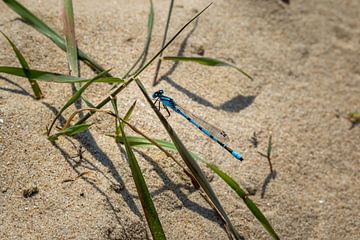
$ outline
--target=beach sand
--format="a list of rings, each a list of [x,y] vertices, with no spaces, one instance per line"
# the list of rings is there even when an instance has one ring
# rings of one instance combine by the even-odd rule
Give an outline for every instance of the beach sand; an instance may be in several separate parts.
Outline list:
[[[360,239],[360,126],[352,126],[345,116],[349,112],[360,111],[360,2],[356,0],[342,1],[329,0],[307,1],[293,1],[288,5],[272,0],[229,0],[215,2],[195,23],[190,25],[163,54],[170,56],[203,56],[221,59],[240,67],[255,78],[251,81],[233,69],[224,67],[208,67],[191,63],[163,62],[159,76],[163,78],[156,87],[152,86],[155,63],[139,76],[149,92],[161,89],[183,106],[225,130],[230,137],[229,146],[242,153],[245,161],[239,162],[174,112],[168,120],[186,146],[233,177],[250,195],[282,239]],[[60,137],[54,146],[47,140],[46,127],[73,92],[69,84],[39,83],[46,97],[41,100],[36,100],[26,79],[0,74],[0,239],[142,239],[151,238],[124,151],[108,134],[114,134],[114,119],[104,114],[97,114],[88,121],[93,124],[90,131],[71,138]],[[76,32],[79,47],[116,76],[122,76],[141,53],[147,33],[148,1],[88,1],[74,1]],[[221,219],[201,196],[181,169],[157,149],[137,148],[135,153],[151,193],[166,235],[168,239],[228,239]],[[24,55],[31,68],[67,74],[66,54],[48,39],[18,19],[16,14],[1,1],[0,6],[0,29],[10,37]],[[272,239],[236,194],[217,176],[201,165],[235,227],[245,239]],[[163,127],[134,82],[118,95],[119,111],[123,115],[136,99],[137,103],[131,122],[151,137],[170,140]],[[62,32],[61,1],[20,1],[41,19],[58,31]],[[198,11],[205,7],[209,1],[191,1],[175,1],[169,32],[170,37]],[[155,13],[154,31],[149,56],[153,56],[160,47],[166,19],[169,1],[154,1]],[[11,48],[2,36],[0,42],[0,65],[20,66]],[[110,86],[106,84],[95,84],[86,91],[86,97],[95,103],[107,96]],[[273,143],[272,160],[276,178],[270,178],[267,160],[259,152],[266,153],[268,138],[271,134]],[[82,76],[91,77],[95,75],[82,63]],[[258,142],[257,148],[250,142],[255,132]],[[71,108],[62,115],[67,118],[75,108]],[[135,134],[127,128],[128,135]]]

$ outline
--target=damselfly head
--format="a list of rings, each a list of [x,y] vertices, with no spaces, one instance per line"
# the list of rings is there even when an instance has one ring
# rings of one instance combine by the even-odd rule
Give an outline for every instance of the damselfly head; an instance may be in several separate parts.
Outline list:
[[[152,97],[155,98],[157,98],[161,96],[164,92],[163,90],[159,90],[159,91],[154,92]]]

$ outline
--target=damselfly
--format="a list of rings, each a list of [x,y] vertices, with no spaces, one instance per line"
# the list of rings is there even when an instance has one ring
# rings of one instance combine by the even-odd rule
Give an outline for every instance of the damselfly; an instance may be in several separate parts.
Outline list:
[[[238,153],[233,150],[224,143],[222,142],[228,140],[227,134],[223,131],[208,123],[199,117],[191,113],[180,106],[171,98],[163,95],[164,91],[163,90],[159,90],[152,95],[155,100],[154,104],[159,103],[159,107],[161,102],[168,113],[170,115],[168,108],[170,108],[174,111],[181,115],[185,118],[205,134],[233,155],[237,160],[243,160],[242,156]]]

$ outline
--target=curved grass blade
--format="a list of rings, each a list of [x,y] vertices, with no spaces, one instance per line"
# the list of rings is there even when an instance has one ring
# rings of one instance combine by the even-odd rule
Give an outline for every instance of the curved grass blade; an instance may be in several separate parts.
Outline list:
[[[23,77],[27,77],[27,73],[30,78],[35,79],[39,81],[49,82],[62,83],[85,83],[92,80],[93,79],[90,79],[79,77],[72,76],[49,72],[31,69],[29,69],[25,72],[23,68],[12,67],[6,66],[0,66],[0,72],[16,76]],[[110,83],[124,83],[124,80],[119,78],[113,77],[103,77],[96,79],[95,82]]]
[[[55,142],[58,138],[59,136],[63,135],[72,136],[84,131],[88,130],[91,125],[92,124],[79,124],[81,125],[76,125],[72,126],[60,131],[55,134],[48,136],[48,140],[52,142]]]
[[[86,89],[88,87],[98,78],[100,78],[107,74],[110,70],[108,70],[99,74],[85,84],[71,97],[61,109],[54,119],[50,126],[48,130],[48,136],[54,124],[59,116],[71,105],[78,99],[80,98],[82,94]]]
[[[19,62],[21,65],[25,76],[27,77],[36,98],[39,99],[43,98],[44,96],[37,82],[29,76],[28,69],[29,71],[29,66],[27,62],[24,57],[14,43],[1,31],[0,31],[2,34],[7,40],[12,47],[14,52],[15,52],[17,59],[18,57]]]
[[[262,213],[257,207],[255,204],[241,188],[236,182],[236,181],[218,168],[214,165],[211,164],[204,161],[203,161],[206,165],[209,168],[226,182],[238,195],[241,198],[252,213],[259,221],[267,231],[272,237],[272,238],[277,240],[280,239],[266,218]]]
[[[66,51],[66,45],[64,40],[58,33],[53,30],[46,24],[33,14],[25,7],[15,0],[3,0],[4,3],[24,19],[24,21],[33,27],[38,31],[47,37],[52,41],[59,47],[64,51]],[[92,59],[79,49],[78,50],[79,58],[86,63],[89,67],[97,72],[103,72],[105,71],[96,61]],[[108,72],[106,76],[111,77],[111,76]]]
[[[120,126],[122,136],[124,136],[124,143],[127,154],[127,156],[132,174],[133,179],[135,183],[136,187],[144,212],[148,225],[152,235],[153,239],[166,239],[162,226],[157,213],[156,209],[152,200],[147,186],[144,178],[141,171],[134,154],[125,134],[124,129]]]
[[[244,71],[236,66],[222,61],[217,59],[204,57],[192,57],[174,56],[167,56],[163,57],[163,60],[178,61],[188,61],[193,62],[204,65],[211,66],[224,66],[233,68],[240,72],[251,80],[253,80],[253,78],[248,74]]]
[[[153,4],[152,0],[150,0],[150,9],[148,17],[148,20],[147,35],[143,51],[139,57],[128,71],[123,77],[124,79],[130,75],[133,70],[138,64],[141,60],[141,62],[138,68],[135,72],[139,70],[144,64],[146,60],[150,44],[151,40],[152,33],[153,29],[154,15],[154,11]]]
[[[129,143],[132,147],[156,147],[156,145],[145,138],[141,137],[132,136],[128,136],[127,139]],[[159,139],[152,139],[152,140],[165,149],[178,152],[178,151],[174,144],[170,142]],[[115,136],[107,135],[116,139],[116,142],[122,143],[123,145],[124,141],[124,140],[122,136]],[[195,160],[199,160],[201,159],[196,153],[192,152],[189,153],[193,156],[193,157]]]
[[[136,82],[145,97],[150,105],[153,109],[171,138],[178,151],[185,163],[188,167],[192,173],[198,183],[202,188],[213,204],[215,208],[226,224],[229,228],[231,232],[235,237],[237,239],[241,239],[240,235],[234,227],[231,222],[221,204],[206,178],[201,170],[201,169],[190,153],[186,148],[170,125],[162,114],[156,108],[146,90],[140,81],[140,80],[136,79]]]
[[[123,84],[115,89],[113,91],[110,95],[101,101],[96,107],[98,109],[102,107],[106,104],[112,99],[120,92],[124,89],[133,81],[161,54],[176,38],[186,27],[203,13],[206,9],[210,7],[212,3],[210,3],[210,4],[197,14],[180,29],[165,45],[165,46],[158,51],[150,60],[127,81]],[[91,117],[93,113],[91,112],[81,118],[76,124],[80,124],[84,122],[90,117]]]
[[[164,32],[163,39],[161,47],[162,48],[164,47],[166,40],[169,26],[172,13],[173,6],[174,0],[170,0],[170,4],[168,14],[167,20]],[[158,75],[161,65],[161,60],[162,52],[159,56],[160,58],[157,63],[154,77],[153,82],[153,86],[157,85],[156,84],[157,79]]]

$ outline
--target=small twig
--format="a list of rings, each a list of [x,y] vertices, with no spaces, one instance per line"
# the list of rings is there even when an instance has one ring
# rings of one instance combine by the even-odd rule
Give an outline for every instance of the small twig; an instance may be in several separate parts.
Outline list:
[[[93,173],[89,171],[85,171],[87,172],[83,172],[79,174],[74,178],[66,179],[61,182],[64,183],[69,182],[73,182],[75,181],[81,177],[85,175],[88,175]]]

